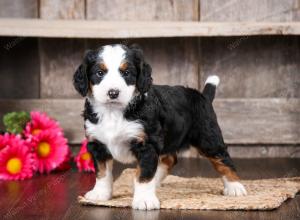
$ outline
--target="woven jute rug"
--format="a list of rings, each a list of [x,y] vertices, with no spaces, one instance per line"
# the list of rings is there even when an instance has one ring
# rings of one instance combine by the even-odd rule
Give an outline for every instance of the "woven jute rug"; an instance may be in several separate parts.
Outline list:
[[[300,189],[300,177],[271,179],[253,180],[245,180],[241,181],[245,186],[248,192],[248,196],[236,197],[228,197],[222,195],[223,185],[220,178],[204,178],[200,177],[190,178],[186,178],[170,175],[169,174],[157,190],[157,195],[161,203],[161,209],[188,209],[211,210],[269,210],[277,208],[286,200],[294,197]],[[133,192],[133,178],[135,174],[135,169],[126,169],[115,182],[114,185],[113,198],[108,201],[89,201],[79,195],[78,200],[81,204],[90,205],[95,205],[113,207],[130,207],[131,205]]]

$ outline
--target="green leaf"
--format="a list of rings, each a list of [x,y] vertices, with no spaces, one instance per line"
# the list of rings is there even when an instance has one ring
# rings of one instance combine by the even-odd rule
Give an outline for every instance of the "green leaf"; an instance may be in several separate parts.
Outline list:
[[[25,127],[27,122],[30,121],[30,114],[27,112],[24,111],[20,112],[13,112],[5,114],[3,118],[3,122],[6,128],[7,133],[8,132],[17,134],[22,133],[22,132]]]

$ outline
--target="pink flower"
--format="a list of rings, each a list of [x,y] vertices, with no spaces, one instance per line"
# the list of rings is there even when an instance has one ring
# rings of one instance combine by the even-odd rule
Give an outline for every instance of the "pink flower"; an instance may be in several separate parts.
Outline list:
[[[35,163],[34,159],[33,154],[28,147],[24,140],[21,139],[20,136],[10,135],[7,134],[4,138],[1,137],[3,144],[3,140],[6,139],[7,146],[1,150],[0,155],[0,179],[5,180],[22,180],[33,176],[33,171]]]
[[[93,161],[91,154],[87,151],[87,144],[88,142],[86,138],[82,143],[81,149],[80,150],[78,154],[74,159],[78,168],[80,172],[83,171],[90,171],[95,172],[95,169]]]
[[[37,163],[37,170],[41,173],[48,173],[53,170],[60,166],[65,160],[68,154],[69,150],[69,148],[67,144],[67,140],[62,136],[57,134],[56,130],[44,130],[38,134],[32,139],[32,143],[33,151],[35,152],[35,156]]]
[[[25,137],[29,139],[31,142],[31,138],[34,136],[38,135],[41,131],[50,130],[55,130],[59,135],[63,135],[63,133],[61,127],[60,128],[59,123],[49,117],[44,113],[39,112],[35,111],[33,111],[29,114],[31,115],[31,120],[26,125],[24,132]]]
[[[9,141],[9,137],[10,138],[8,133],[4,133],[6,134],[0,135],[0,151],[5,148],[7,147]]]

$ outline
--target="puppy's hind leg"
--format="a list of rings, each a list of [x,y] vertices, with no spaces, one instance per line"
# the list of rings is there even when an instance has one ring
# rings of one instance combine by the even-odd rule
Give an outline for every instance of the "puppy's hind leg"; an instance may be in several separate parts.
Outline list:
[[[175,166],[177,162],[177,158],[176,154],[169,154],[167,155],[162,155],[159,157],[159,161],[157,169],[155,175],[154,179],[155,177],[156,186],[159,187],[161,183],[168,174],[172,168],[173,167]]]
[[[247,195],[247,192],[244,186],[239,182],[239,178],[236,172],[234,167],[233,162],[226,150],[224,150],[224,152],[214,157],[208,157],[209,161],[210,160],[214,167],[216,171],[222,175],[223,182],[224,184],[224,192],[223,190],[224,195],[229,196],[240,196]]]

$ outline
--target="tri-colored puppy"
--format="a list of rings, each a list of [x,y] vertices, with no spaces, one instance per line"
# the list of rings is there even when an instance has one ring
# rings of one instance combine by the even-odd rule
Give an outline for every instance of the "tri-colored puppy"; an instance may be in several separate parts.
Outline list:
[[[97,172],[96,183],[93,189],[84,195],[88,200],[109,200],[112,195],[112,188],[113,178],[112,174],[113,160],[125,163],[137,162],[137,171],[134,183],[134,193],[132,205],[135,209],[149,210],[160,208],[160,203],[156,195],[156,188],[176,163],[176,153],[192,146],[197,148],[200,154],[208,158],[212,163],[215,169],[221,174],[224,184],[224,195],[231,196],[237,196],[246,195],[246,190],[239,180],[223,139],[212,104],[219,81],[218,76],[210,76],[207,80],[202,94],[194,89],[178,86],[152,85],[151,67],[144,59],[142,50],[136,45],[129,47],[117,44],[104,46],[96,50],[88,51],[82,63],[74,74],[74,86],[81,95],[86,98],[84,116],[86,135],[89,141],[88,150],[92,155]]]

